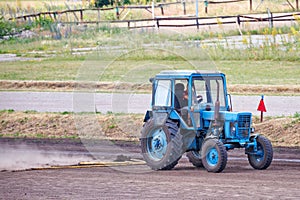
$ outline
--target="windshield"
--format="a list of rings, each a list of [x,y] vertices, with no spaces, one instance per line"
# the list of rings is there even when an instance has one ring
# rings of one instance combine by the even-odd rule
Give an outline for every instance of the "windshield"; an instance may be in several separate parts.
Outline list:
[[[210,104],[213,106],[217,99],[218,91],[218,86],[219,88],[219,96],[220,106],[225,108],[225,101],[224,86],[223,82],[222,77],[198,77],[193,79],[193,84],[192,82],[193,88],[193,95],[194,97],[193,104],[206,104],[204,105]]]

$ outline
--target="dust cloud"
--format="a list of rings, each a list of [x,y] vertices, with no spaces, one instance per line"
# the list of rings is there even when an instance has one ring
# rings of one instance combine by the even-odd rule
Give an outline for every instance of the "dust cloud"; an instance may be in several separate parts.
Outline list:
[[[52,166],[75,165],[82,161],[90,161],[94,159],[86,152],[69,151],[43,150],[33,146],[28,146],[23,144],[19,145],[14,145],[0,144],[0,171],[11,171],[24,170],[36,168],[40,168]]]

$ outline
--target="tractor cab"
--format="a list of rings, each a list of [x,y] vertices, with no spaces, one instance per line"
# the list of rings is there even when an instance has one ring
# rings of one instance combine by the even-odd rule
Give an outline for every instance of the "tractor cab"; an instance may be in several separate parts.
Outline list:
[[[205,116],[209,118],[214,115],[215,107],[215,103],[218,102],[217,111],[229,111],[231,107],[228,103],[225,75],[218,72],[200,71],[163,71],[150,80],[152,81],[153,89],[152,104],[151,114],[156,113],[166,112],[169,118],[180,121],[181,128],[188,130],[201,130],[206,127],[207,123],[201,116]],[[146,113],[145,121],[149,119],[150,115]]]

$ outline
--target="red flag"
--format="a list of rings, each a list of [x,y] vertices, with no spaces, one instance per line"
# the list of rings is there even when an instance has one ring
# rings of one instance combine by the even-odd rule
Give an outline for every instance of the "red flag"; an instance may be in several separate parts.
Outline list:
[[[261,99],[259,104],[257,110],[263,112],[267,112],[266,109],[263,98],[262,96],[262,99]]]

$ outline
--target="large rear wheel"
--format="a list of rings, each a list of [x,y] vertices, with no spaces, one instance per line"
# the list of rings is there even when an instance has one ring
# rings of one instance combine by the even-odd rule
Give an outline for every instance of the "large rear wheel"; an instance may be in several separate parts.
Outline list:
[[[141,140],[141,144],[142,154],[144,159],[149,167],[154,170],[169,170],[175,167],[178,163],[178,162],[182,155],[182,146],[183,144],[182,139],[182,135],[178,131],[178,127],[177,122],[171,120],[167,120],[166,124],[159,126],[155,125],[154,120],[150,118],[145,124],[141,132],[142,133]]]
[[[222,142],[219,141],[215,139],[209,139],[205,141],[202,147],[202,161],[203,165],[209,173],[210,172],[214,172],[216,173],[221,172],[225,169],[227,162],[227,152],[225,147]]]
[[[248,160],[251,166],[255,169],[262,170],[267,169],[270,165],[272,161],[273,157],[273,151],[271,142],[265,137],[261,135],[260,135],[256,137],[257,147],[257,152],[252,152],[248,153]]]

